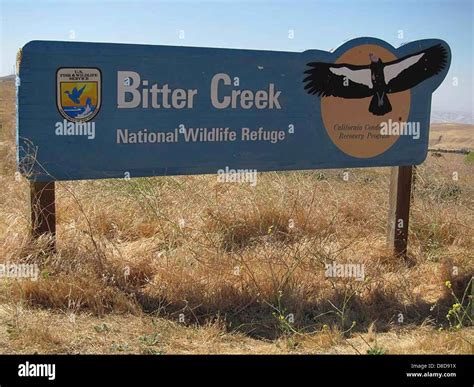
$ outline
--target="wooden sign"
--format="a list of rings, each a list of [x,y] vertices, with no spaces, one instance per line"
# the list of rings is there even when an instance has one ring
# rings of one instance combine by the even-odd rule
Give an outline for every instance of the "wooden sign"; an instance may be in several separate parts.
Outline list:
[[[223,168],[249,168],[260,171],[411,165],[422,163],[427,153],[431,95],[446,75],[450,62],[450,49],[444,41],[432,39],[413,42],[396,49],[385,42],[374,38],[359,38],[346,43],[334,52],[311,50],[300,53],[244,50],[92,43],[34,41],[23,47],[19,75],[18,102],[18,154],[20,170],[31,180],[43,181],[214,173]]]

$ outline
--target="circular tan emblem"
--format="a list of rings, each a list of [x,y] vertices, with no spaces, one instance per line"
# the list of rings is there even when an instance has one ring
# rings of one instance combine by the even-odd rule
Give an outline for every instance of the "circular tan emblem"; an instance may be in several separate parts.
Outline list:
[[[348,99],[330,96],[321,98],[321,109],[324,126],[333,143],[342,151],[351,156],[361,158],[368,158],[376,156],[386,151],[398,140],[399,136],[385,136],[380,134],[380,124],[389,120],[406,122],[409,114],[411,93],[407,90],[399,93],[390,94],[390,99],[392,111],[382,116],[373,115],[369,110],[369,106],[372,97]],[[336,64],[344,63],[356,65],[369,65],[371,61],[370,57],[374,55],[384,62],[389,62],[397,59],[391,52],[381,46],[365,44],[355,47],[347,51],[337,59]]]

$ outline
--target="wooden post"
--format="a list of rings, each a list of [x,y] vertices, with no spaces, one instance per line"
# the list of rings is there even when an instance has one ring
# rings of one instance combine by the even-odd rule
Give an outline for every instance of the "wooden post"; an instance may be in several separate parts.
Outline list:
[[[391,172],[389,200],[388,229],[388,243],[393,249],[395,255],[406,258],[407,250],[408,235],[409,217],[413,169],[412,166],[402,166],[398,167],[393,167]]]
[[[50,247],[52,251],[55,251],[56,218],[55,203],[55,182],[30,182],[31,219],[31,233],[33,238],[37,238],[41,235],[47,234],[51,234],[53,238],[51,240]]]
[[[412,167],[412,171],[411,188],[411,200],[413,203],[416,188],[417,182],[418,173],[417,169],[417,165],[413,165]]]

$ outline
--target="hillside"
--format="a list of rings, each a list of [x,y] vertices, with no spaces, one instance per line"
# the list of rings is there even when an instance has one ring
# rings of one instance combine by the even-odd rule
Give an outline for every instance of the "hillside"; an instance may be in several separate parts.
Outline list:
[[[465,149],[474,150],[474,125],[453,123],[440,123],[438,124],[432,124],[430,128],[430,140],[429,145],[431,148],[452,149]]]

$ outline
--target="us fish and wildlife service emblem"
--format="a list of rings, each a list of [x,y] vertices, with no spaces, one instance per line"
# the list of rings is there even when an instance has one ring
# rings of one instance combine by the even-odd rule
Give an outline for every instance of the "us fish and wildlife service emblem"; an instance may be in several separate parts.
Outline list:
[[[57,107],[61,115],[67,120],[75,122],[84,122],[89,121],[96,116],[99,111],[101,104],[101,73],[99,69],[95,68],[59,68],[56,73]]]

